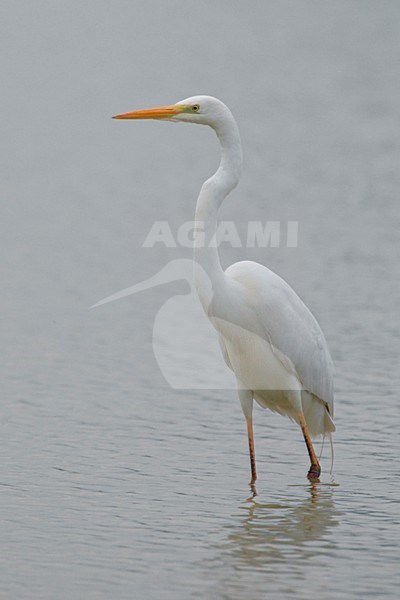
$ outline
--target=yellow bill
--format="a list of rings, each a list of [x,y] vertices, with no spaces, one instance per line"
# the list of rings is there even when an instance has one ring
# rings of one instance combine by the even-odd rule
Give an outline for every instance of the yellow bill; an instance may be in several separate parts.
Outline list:
[[[180,105],[170,105],[166,106],[147,109],[138,110],[124,113],[111,117],[117,119],[166,119],[171,118],[176,115],[182,113],[184,110],[184,106]]]

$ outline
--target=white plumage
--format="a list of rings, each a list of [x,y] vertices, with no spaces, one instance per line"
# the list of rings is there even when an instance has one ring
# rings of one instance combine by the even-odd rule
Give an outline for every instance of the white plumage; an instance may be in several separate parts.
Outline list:
[[[264,407],[288,416],[301,426],[310,457],[311,465],[308,475],[311,480],[319,479],[320,467],[309,435],[330,434],[336,429],[333,420],[333,365],[324,336],[315,318],[299,297],[284,280],[264,266],[248,260],[231,265],[224,273],[221,267],[215,238],[217,227],[217,214],[222,202],[239,181],[242,169],[242,152],[239,131],[230,110],[218,99],[208,96],[195,96],[169,106],[125,113],[116,117],[122,119],[136,119],[151,118],[196,123],[210,126],[215,130],[221,145],[221,161],[217,172],[203,184],[197,203],[195,218],[200,230],[195,236],[194,261],[195,285],[204,310],[218,333],[220,345],[225,361],[236,377],[239,397],[247,423],[253,484],[257,477],[252,422],[252,409],[254,400]]]
[[[262,406],[297,420],[298,409],[303,410],[307,425],[312,436],[333,432],[335,428],[333,421],[333,365],[324,336],[317,321],[307,307],[288,284],[280,277],[267,268],[255,262],[243,261],[230,266],[225,272],[239,287],[252,316],[246,327],[247,335],[235,336],[239,343],[239,353],[235,348],[235,342],[230,341],[229,336],[221,335],[220,340],[228,366],[234,370],[245,389],[254,389],[254,399]],[[293,343],[295,331],[297,343]],[[246,360],[239,359],[245,353]]]

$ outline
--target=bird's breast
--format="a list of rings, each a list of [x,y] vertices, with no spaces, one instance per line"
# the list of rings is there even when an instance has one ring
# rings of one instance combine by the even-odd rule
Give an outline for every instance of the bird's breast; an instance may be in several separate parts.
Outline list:
[[[213,318],[213,325],[218,330],[232,369],[241,385],[250,390],[301,390],[302,387],[295,370],[289,358],[285,356],[266,339],[253,332],[218,318]]]

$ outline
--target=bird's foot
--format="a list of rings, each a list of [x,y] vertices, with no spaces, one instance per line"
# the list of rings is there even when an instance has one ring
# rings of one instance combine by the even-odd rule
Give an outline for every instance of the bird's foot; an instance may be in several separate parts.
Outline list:
[[[251,496],[245,500],[249,502],[250,502],[254,500],[254,498],[258,495],[257,492],[255,484],[255,479],[254,481],[252,480],[249,484],[249,485],[251,492]]]
[[[318,482],[321,471],[320,465],[316,464],[312,464],[310,468],[307,475],[308,479],[313,482]]]

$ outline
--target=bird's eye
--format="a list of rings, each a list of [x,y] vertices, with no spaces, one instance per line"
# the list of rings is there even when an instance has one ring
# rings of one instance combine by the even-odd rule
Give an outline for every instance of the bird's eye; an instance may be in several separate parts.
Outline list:
[[[197,105],[193,105],[192,107],[192,111],[194,112],[198,112],[200,108],[200,106],[196,104]]]

